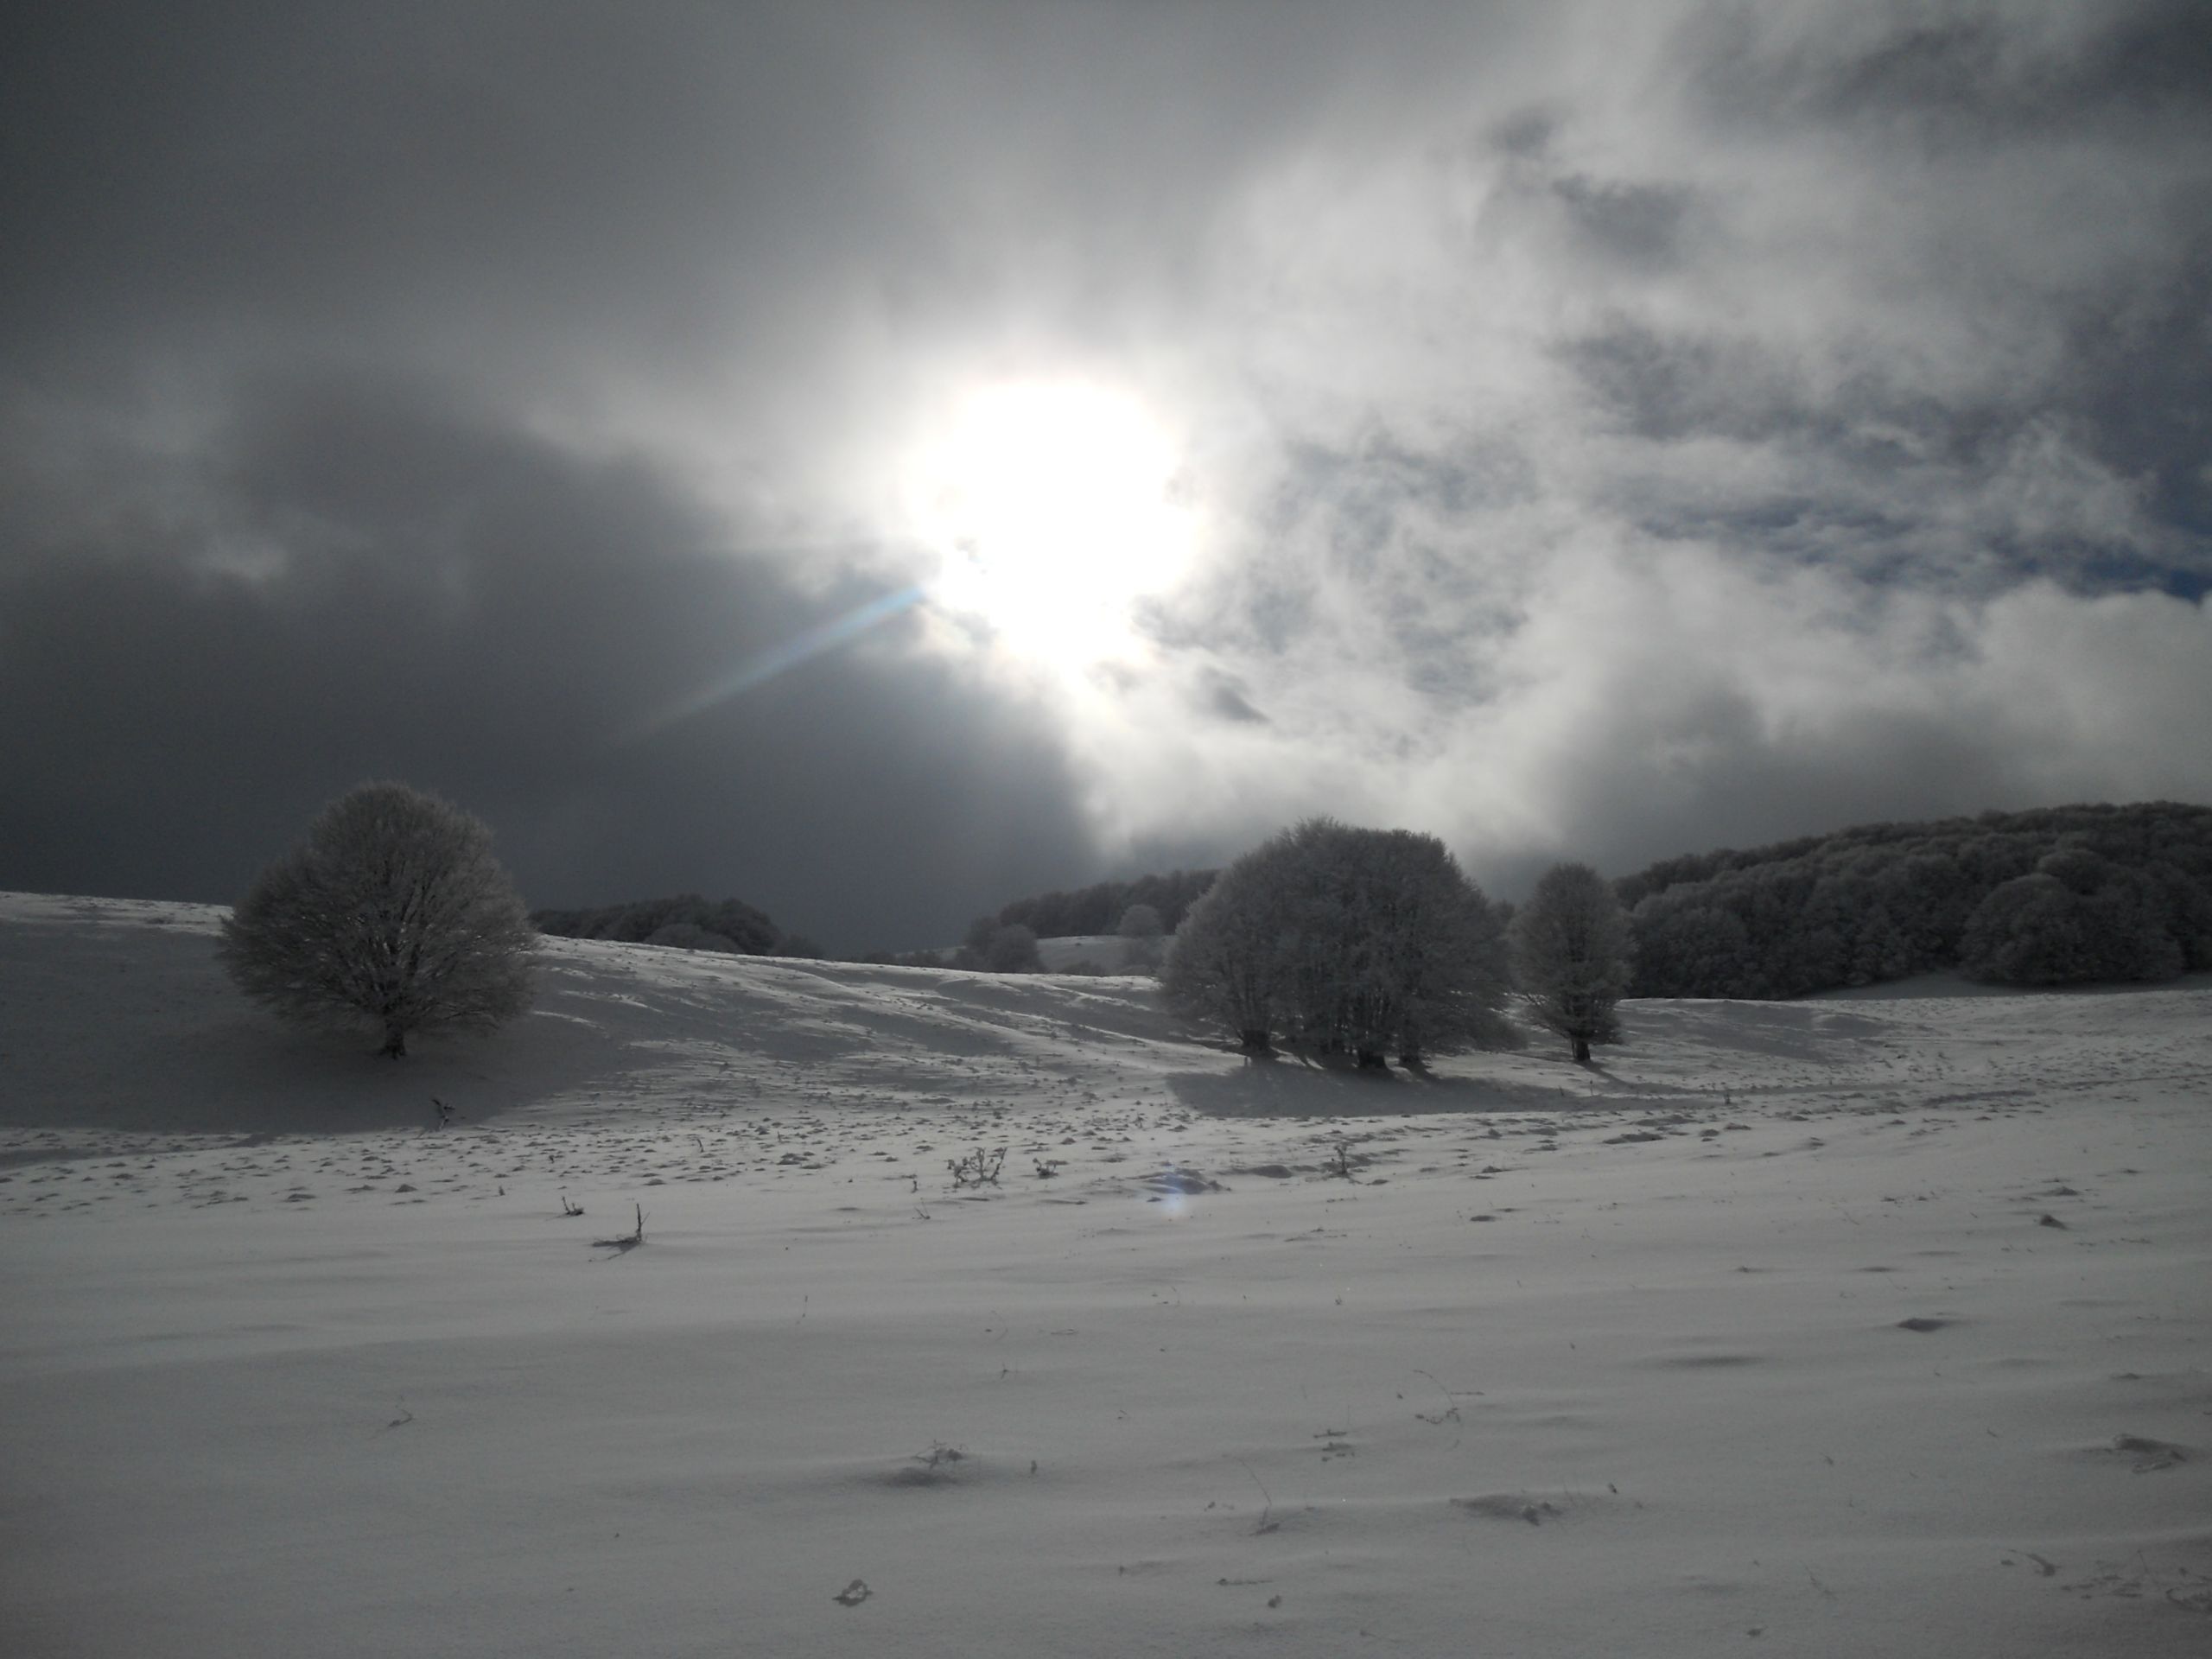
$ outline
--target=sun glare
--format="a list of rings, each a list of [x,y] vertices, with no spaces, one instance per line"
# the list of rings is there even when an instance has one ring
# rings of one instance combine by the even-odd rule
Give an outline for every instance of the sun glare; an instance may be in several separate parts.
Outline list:
[[[940,562],[929,596],[949,612],[981,622],[1001,644],[1027,658],[1078,665],[1110,657],[1128,642],[1132,604],[1177,580],[1188,559],[1192,534],[1189,511],[1172,499],[1176,459],[1167,437],[1135,400],[1084,382],[1028,382],[996,386],[970,397],[918,455],[909,488],[917,527]]]

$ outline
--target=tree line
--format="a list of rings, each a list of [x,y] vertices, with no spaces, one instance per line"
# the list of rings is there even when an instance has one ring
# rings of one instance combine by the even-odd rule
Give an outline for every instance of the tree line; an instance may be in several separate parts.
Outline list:
[[[1176,871],[1103,881],[1071,891],[1056,891],[1009,901],[987,919],[996,926],[1027,926],[1038,939],[1116,934],[1124,917],[1135,907],[1147,907],[1158,916],[1164,931],[1176,931],[1192,905],[1211,887],[1218,873],[1212,870]]]
[[[690,893],[581,909],[541,909],[530,918],[542,935],[642,944],[751,955],[819,957],[823,951],[804,936],[784,931],[766,913],[734,898],[711,901]]]
[[[1872,824],[1745,851],[1728,849],[1662,861],[1615,884],[1633,925],[1637,967],[1631,992],[1637,996],[1783,998],[1949,968],[1984,982],[2030,986],[2103,982],[2154,982],[2212,967],[2212,809],[2167,802],[2122,805],[2077,805],[1923,823]]]

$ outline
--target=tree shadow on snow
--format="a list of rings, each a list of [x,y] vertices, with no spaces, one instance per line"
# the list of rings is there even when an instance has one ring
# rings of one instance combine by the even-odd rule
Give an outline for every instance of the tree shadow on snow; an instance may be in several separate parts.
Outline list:
[[[1276,1055],[1249,1055],[1236,1070],[1171,1073],[1166,1081],[1179,1103],[1189,1109],[1213,1116],[1322,1117],[1439,1113],[1558,1111],[1569,1105],[1556,1089],[1494,1079],[1444,1076],[1421,1064],[1379,1071],[1288,1051]]]

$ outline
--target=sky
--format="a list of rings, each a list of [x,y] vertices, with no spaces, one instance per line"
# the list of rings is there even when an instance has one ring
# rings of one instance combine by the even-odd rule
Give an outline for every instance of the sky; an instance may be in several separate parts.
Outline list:
[[[1502,897],[1561,857],[1621,874],[1659,857],[1862,823],[2088,799],[2212,798],[2212,16],[2197,0],[1571,0],[1541,6],[1258,0],[425,5],[73,4],[10,20],[0,86],[0,887],[226,902],[349,785],[401,777],[479,814],[533,906],[737,895],[836,950],[941,944],[1007,899],[1117,874],[1217,863],[1307,813],[1436,833]]]

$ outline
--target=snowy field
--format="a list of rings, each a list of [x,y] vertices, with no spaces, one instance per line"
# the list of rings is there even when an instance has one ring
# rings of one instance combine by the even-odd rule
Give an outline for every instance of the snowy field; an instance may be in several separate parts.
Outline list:
[[[1594,1077],[1543,1049],[1381,1080],[1243,1058],[1181,1036],[1137,980],[995,978],[552,942],[538,1011],[493,1040],[427,1039],[407,1062],[280,1030],[231,994],[210,957],[216,912],[196,906],[0,897],[0,1651],[11,1656],[971,1655],[2205,1655],[2212,1635],[2212,986],[2103,995],[1903,996],[1781,1004],[1637,1003]],[[1004,1147],[997,1184],[957,1188],[947,1161]]]

